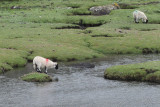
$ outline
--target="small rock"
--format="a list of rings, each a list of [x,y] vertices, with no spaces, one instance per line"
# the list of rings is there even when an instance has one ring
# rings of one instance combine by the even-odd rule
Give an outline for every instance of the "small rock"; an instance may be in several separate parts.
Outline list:
[[[121,30],[118,32],[123,33]]]
[[[111,5],[103,6],[98,6],[92,7],[88,10],[90,10],[92,15],[105,15],[110,13],[112,9],[113,10],[121,8],[117,5],[119,4],[115,5]]]
[[[11,9],[21,9],[21,7],[19,6],[12,6]]]

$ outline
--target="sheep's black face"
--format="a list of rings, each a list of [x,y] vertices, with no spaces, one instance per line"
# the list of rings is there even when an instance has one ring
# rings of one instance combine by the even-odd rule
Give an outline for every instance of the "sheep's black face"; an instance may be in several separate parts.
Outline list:
[[[148,20],[146,20],[146,23],[148,23]]]
[[[58,63],[55,68],[56,69],[58,69]]]

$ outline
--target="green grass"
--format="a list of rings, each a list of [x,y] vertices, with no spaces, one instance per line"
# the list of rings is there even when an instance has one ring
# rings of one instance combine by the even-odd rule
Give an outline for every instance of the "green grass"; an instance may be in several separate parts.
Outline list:
[[[159,68],[160,61],[153,61],[149,62],[135,64],[123,65],[114,66],[107,69],[106,70],[104,74],[105,78],[110,79],[116,80],[131,81],[142,81],[153,82],[160,83],[160,66]]]
[[[52,80],[52,78],[48,75],[47,74],[34,72],[35,73],[30,73],[25,75],[20,78],[23,80],[29,82],[51,82]]]
[[[160,3],[155,4],[141,5],[137,5],[137,3],[147,3],[157,1],[155,0],[133,0],[122,0],[118,3],[123,3],[130,4],[129,6],[136,8],[134,9],[125,9],[113,10],[109,15],[97,16],[90,15],[89,7],[113,4],[118,1],[110,0],[86,0],[84,1],[72,0],[20,0],[18,1],[0,1],[0,23],[1,21],[0,30],[0,71],[13,69],[13,67],[24,66],[28,61],[32,61],[33,58],[38,55],[52,59],[55,61],[65,61],[82,60],[100,57],[103,57],[109,54],[139,54],[160,53],[160,47],[159,43],[160,39],[160,16],[159,18]],[[132,13],[135,9],[140,10],[145,12],[149,20],[149,24],[143,24],[141,21],[138,25],[134,23]],[[21,9],[11,9],[12,6],[17,6]]]

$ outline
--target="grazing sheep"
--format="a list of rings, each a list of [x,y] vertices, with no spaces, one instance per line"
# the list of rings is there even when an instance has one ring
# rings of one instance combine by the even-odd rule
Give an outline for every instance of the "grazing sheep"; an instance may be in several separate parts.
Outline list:
[[[136,10],[133,12],[133,15],[135,23],[139,23],[139,21],[141,18],[143,23],[148,23],[148,20],[146,16],[143,12]]]
[[[36,56],[33,60],[33,67],[37,72],[41,72],[41,67],[42,69],[45,68],[45,72],[47,75],[47,70],[51,68],[52,68],[58,69],[58,65],[57,62],[52,62],[51,60],[44,58],[40,56]]]

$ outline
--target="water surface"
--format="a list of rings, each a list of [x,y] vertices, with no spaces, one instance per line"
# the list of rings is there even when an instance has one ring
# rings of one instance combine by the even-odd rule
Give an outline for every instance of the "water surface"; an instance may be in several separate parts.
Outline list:
[[[108,80],[103,78],[103,74],[106,68],[116,65],[125,64],[136,63],[148,61],[158,60],[160,59],[160,55],[141,55],[137,56],[111,56],[104,59],[100,59],[88,61],[87,62],[95,65],[95,68],[86,68],[75,66],[73,66],[73,63],[60,63],[60,70],[49,70],[48,73],[53,77],[59,77],[59,82],[41,83],[42,84],[37,83],[33,83],[25,82],[19,79],[19,77],[29,72],[33,71],[32,64],[28,64],[25,68],[16,69],[12,71],[10,71],[5,74],[0,76],[0,107],[159,107],[160,105],[159,98],[160,100],[160,85],[151,83],[137,82],[128,82],[112,80]],[[75,62],[78,63],[84,63],[82,62]]]

